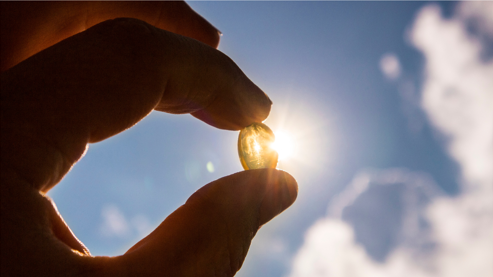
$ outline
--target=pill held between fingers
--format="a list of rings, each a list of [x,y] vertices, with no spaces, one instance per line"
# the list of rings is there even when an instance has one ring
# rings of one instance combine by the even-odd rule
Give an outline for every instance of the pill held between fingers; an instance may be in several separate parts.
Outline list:
[[[240,131],[238,142],[238,152],[241,164],[245,170],[264,168],[276,168],[278,160],[278,154],[271,146],[275,139],[275,135],[269,127],[262,123],[253,123]]]

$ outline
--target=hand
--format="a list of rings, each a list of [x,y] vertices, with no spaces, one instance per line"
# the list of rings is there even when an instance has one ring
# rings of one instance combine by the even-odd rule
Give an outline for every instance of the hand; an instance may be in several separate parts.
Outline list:
[[[175,113],[188,113],[218,128],[234,130],[265,119],[270,111],[271,102],[265,94],[249,80],[228,57],[211,47],[218,45],[218,32],[183,2],[123,3],[7,3],[1,2],[1,53],[2,57],[1,96],[1,276],[232,276],[241,266],[253,237],[258,228],[292,204],[297,194],[296,181],[287,173],[272,169],[245,171],[222,178],[205,186],[192,195],[186,203],[164,220],[159,227],[120,257],[94,257],[72,233],[57,211],[52,201],[44,194],[57,184],[86,151],[88,143],[98,142],[129,128],[153,110]],[[106,20],[123,16],[137,18]]]

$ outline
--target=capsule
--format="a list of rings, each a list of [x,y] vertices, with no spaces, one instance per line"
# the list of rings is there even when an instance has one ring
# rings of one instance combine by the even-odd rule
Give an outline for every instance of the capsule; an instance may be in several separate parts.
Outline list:
[[[278,154],[271,146],[275,139],[275,135],[269,127],[262,123],[253,123],[240,131],[238,142],[238,152],[241,164],[245,170],[264,168],[276,168],[278,160]]]

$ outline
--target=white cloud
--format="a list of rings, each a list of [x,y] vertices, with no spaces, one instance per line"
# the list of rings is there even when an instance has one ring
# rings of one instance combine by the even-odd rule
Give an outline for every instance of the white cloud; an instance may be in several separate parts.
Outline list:
[[[358,229],[342,220],[344,211],[356,205],[374,182],[384,184],[386,178],[392,180],[391,174],[385,172],[375,175],[363,173],[355,177],[352,183],[329,208],[329,216],[316,222],[306,233],[305,242],[294,258],[291,276],[341,277],[346,276],[389,276],[457,277],[464,276],[487,277],[493,276],[493,63],[481,59],[482,43],[468,32],[467,24],[474,21],[479,26],[477,31],[492,35],[493,4],[464,2],[458,5],[455,16],[449,19],[442,18],[439,6],[429,5],[420,11],[415,20],[411,33],[411,41],[424,54],[426,61],[421,105],[432,126],[446,138],[445,146],[450,156],[460,165],[462,176],[462,193],[456,197],[437,197],[433,192],[430,203],[417,202],[416,206],[403,206],[401,233],[402,238],[383,262],[375,262],[357,236]],[[412,173],[399,171],[389,184],[407,183],[411,186],[421,179],[409,178]],[[385,202],[373,201],[375,210],[384,206]],[[386,210],[379,215],[386,218]],[[426,220],[428,224],[421,225],[422,220]]]
[[[305,236],[305,242],[295,258],[291,275],[293,277],[305,277],[348,276],[376,276],[378,265],[370,259],[362,247],[354,243],[354,236],[352,228],[347,224],[339,220],[333,220],[328,218],[317,221],[308,231]]]
[[[108,237],[114,237],[122,239],[129,239],[132,235],[136,234],[140,238],[144,237],[152,231],[152,227],[148,218],[144,215],[137,215],[128,220],[122,211],[116,205],[112,204],[106,204],[102,209],[101,214],[103,221],[100,227],[100,232],[103,236]]]
[[[401,66],[398,58],[395,54],[391,53],[385,53],[387,54],[383,55],[380,61],[380,68],[385,77],[391,80],[394,80],[398,78],[401,74]]]
[[[412,34],[412,40],[416,47],[422,51],[426,59],[426,80],[423,87],[422,98],[422,105],[432,124],[448,138],[448,149],[451,156],[459,162],[468,185],[482,185],[491,186],[493,182],[493,111],[493,62],[486,63],[481,61],[481,44],[473,38],[469,37],[464,22],[458,19],[443,20],[440,15],[440,11],[437,6],[431,6],[422,10],[416,21]],[[461,8],[468,7],[466,2]]]
[[[458,17],[465,21],[470,21],[478,27],[482,33],[489,35],[493,35],[493,3],[485,1],[471,1],[462,3],[458,6],[457,13]]]
[[[110,237],[114,236],[122,238],[127,237],[130,233],[130,228],[128,223],[125,217],[118,207],[114,205],[107,205],[103,207],[101,215],[103,219],[103,223],[101,227],[101,231],[103,235]]]
[[[435,6],[426,7],[417,18],[412,35],[412,42],[425,54],[427,75],[423,89],[423,107],[434,127],[446,136],[448,153],[461,165],[463,180],[463,194],[453,199],[442,199],[433,203],[429,209],[429,217],[433,223],[435,240],[441,246],[435,257],[435,262],[442,276],[493,276],[493,76],[493,61],[482,61],[481,54],[483,45],[467,32],[467,24],[473,21],[479,24],[479,31],[486,35],[492,35],[493,3],[464,2],[458,6],[457,15],[449,20],[442,19],[439,9]]]
[[[419,253],[420,249],[425,245],[429,244],[430,237],[429,228],[422,224],[426,219],[426,204],[442,194],[440,190],[427,174],[411,172],[404,169],[397,168],[379,171],[371,170],[363,171],[356,175],[346,189],[337,196],[328,208],[328,217],[318,221],[306,232],[304,244],[295,256],[290,277],[313,276],[325,277],[330,276],[428,276],[423,268],[426,267],[426,262],[421,261],[414,256],[424,257],[424,253]],[[389,254],[384,264],[375,261],[368,253],[368,245],[381,238],[389,239],[388,234],[380,231],[391,226],[398,226],[395,237],[395,243],[399,244],[398,250]],[[358,218],[362,212],[366,218],[378,220],[363,221],[351,226],[352,217]],[[393,203],[395,198],[403,200],[398,206]],[[392,216],[396,211],[400,212],[398,217]],[[392,196],[381,192],[392,192]],[[351,209],[357,211],[351,215]],[[361,235],[358,239],[358,229]],[[381,210],[387,207],[393,208]]]

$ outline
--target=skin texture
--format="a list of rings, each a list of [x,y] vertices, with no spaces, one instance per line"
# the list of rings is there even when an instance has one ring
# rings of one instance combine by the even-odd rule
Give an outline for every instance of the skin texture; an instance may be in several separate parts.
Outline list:
[[[96,257],[75,237],[45,193],[55,186],[86,151],[89,144],[103,140],[131,127],[153,110],[174,113],[189,113],[206,123],[221,129],[238,130],[254,122],[262,122],[268,115],[272,103],[266,95],[244,75],[231,59],[215,49],[219,42],[219,32],[183,2],[94,3],[75,2],[59,3],[1,3],[1,270],[2,276],[233,276],[241,266],[253,237],[260,227],[292,204],[297,196],[297,182],[287,173],[273,169],[250,170],[224,177],[206,185],[195,193],[156,229],[120,257]]]

